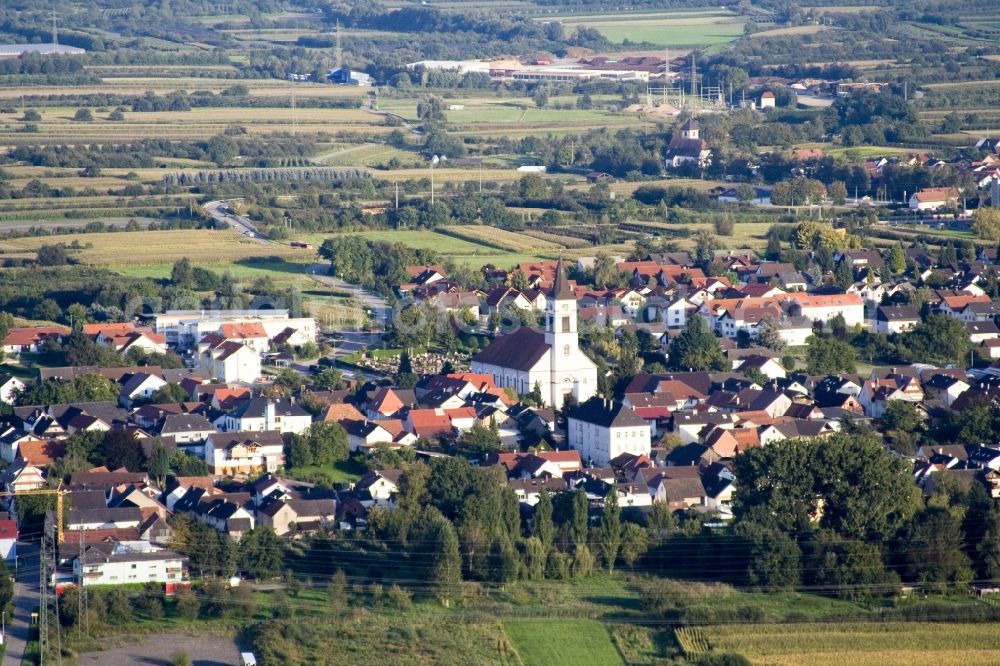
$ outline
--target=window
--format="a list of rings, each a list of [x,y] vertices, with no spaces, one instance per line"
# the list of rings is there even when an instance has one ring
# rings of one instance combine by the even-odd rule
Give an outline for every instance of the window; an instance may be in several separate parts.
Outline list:
[[[564,345],[563,350],[563,355],[566,356],[570,356],[570,345]]]
[[[563,316],[562,321],[561,332],[570,332],[570,316]]]

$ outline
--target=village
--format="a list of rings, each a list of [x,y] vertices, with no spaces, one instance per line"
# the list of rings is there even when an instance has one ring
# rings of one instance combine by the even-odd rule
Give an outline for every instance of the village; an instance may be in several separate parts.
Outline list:
[[[881,433],[889,450],[908,461],[915,486],[930,495],[941,475],[964,478],[1000,499],[1000,449],[994,440],[936,442],[911,436],[996,403],[1000,376],[996,250],[981,250],[977,256],[937,257],[921,247],[883,251],[860,249],[836,252],[833,269],[816,281],[818,269],[763,259],[751,253],[721,252],[706,265],[683,251],[651,253],[638,262],[606,258],[524,263],[508,272],[491,269],[494,286],[485,292],[461,291],[442,266],[410,266],[411,282],[397,286],[408,307],[429,309],[488,341],[463,364],[460,354],[429,354],[419,367],[363,362],[365,351],[336,387],[316,388],[309,373],[279,391],[273,363],[277,351],[316,343],[317,322],[281,310],[167,311],[142,322],[11,328],[1,344],[8,361],[81,335],[97,346],[187,357],[187,367],[42,367],[35,383],[69,390],[94,379],[113,387],[117,398],[28,404],[31,382],[5,375],[0,395],[8,406],[0,434],[1,490],[26,529],[40,529],[20,506],[23,493],[52,492],[67,509],[57,531],[51,580],[56,587],[161,583],[170,594],[196,576],[185,553],[172,549],[174,518],[186,515],[236,542],[260,527],[292,541],[317,532],[364,530],[372,510],[393,510],[405,470],[385,461],[463,457],[476,467],[499,466],[517,500],[529,513],[542,497],[582,490],[596,516],[612,494],[618,505],[647,513],[659,504],[680,515],[702,515],[704,521],[730,521],[737,485],[732,462],[746,452],[796,438],[824,438],[863,426]],[[317,440],[339,452],[326,461],[350,459],[359,476],[324,484],[285,474],[303,465],[302,448]],[[872,362],[854,342],[866,335],[872,348],[900,343],[918,354],[930,340],[929,356],[889,366]],[[79,442],[95,442],[108,459],[133,465],[87,467]],[[625,286],[609,288],[593,284],[594,270],[610,264]],[[14,562],[18,524],[5,521],[3,555]]]

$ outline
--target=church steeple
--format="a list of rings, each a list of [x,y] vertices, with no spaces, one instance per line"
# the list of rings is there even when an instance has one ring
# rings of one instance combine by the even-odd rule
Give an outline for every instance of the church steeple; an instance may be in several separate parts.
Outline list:
[[[561,258],[557,263],[556,272],[553,289],[551,294],[552,300],[575,300],[575,294],[570,288],[564,272]]]

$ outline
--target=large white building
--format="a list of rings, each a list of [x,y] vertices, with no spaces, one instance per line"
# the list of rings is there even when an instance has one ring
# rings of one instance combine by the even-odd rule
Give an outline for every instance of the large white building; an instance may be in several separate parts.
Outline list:
[[[536,384],[540,387],[543,400],[552,407],[561,408],[567,395],[571,395],[581,404],[595,394],[597,386],[597,370],[595,364],[579,349],[577,306],[575,294],[570,290],[560,261],[557,267],[554,287],[547,301],[545,333],[524,326],[512,333],[495,339],[487,348],[473,357],[471,372],[491,375],[496,385],[503,388],[509,387],[521,394],[530,393]]]
[[[600,467],[607,466],[612,459],[624,453],[649,456],[651,449],[651,432],[650,425],[627,406],[602,399],[595,396],[576,408],[567,419],[567,432],[569,445],[578,451],[584,461]]]
[[[309,317],[291,318],[287,309],[256,309],[254,310],[184,310],[170,311],[156,316],[155,332],[164,334],[169,345],[173,347],[193,347],[209,333],[219,333],[224,325],[259,324],[265,331],[269,339],[279,338],[293,346],[316,341],[316,321]]]
[[[184,580],[188,558],[180,553],[162,549],[142,541],[114,543],[101,542],[88,545],[85,551],[73,561],[75,578],[84,586],[97,585],[117,585],[153,582],[168,583],[178,583]]]

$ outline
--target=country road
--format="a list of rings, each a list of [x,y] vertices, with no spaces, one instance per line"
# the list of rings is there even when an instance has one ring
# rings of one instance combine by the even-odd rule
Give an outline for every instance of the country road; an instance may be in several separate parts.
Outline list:
[[[6,618],[4,639],[5,647],[2,666],[21,666],[26,649],[31,625],[31,614],[39,606],[39,556],[37,543],[19,542],[18,547],[18,558],[20,565],[17,570],[13,604],[13,617]]]
[[[204,210],[218,223],[226,224],[231,227],[236,231],[249,238],[263,244],[272,244],[273,242],[264,235],[260,233],[254,225],[247,219],[243,217],[227,211],[229,201],[225,200],[219,201],[210,201],[203,205]]]

